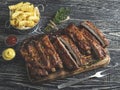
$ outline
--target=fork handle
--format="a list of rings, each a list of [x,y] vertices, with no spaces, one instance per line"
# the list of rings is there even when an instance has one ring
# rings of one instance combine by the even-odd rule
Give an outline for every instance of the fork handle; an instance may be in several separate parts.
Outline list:
[[[80,79],[69,81],[65,83],[63,83],[57,86],[58,88],[59,89],[60,89],[71,86],[72,85],[76,84],[80,82],[94,77],[94,75],[93,75]]]

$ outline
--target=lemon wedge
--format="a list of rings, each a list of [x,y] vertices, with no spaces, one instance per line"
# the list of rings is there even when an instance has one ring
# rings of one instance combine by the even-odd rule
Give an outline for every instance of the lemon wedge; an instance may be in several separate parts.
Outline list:
[[[8,61],[13,59],[16,55],[15,50],[11,48],[7,48],[9,49],[5,49],[2,53],[2,55],[3,59]]]

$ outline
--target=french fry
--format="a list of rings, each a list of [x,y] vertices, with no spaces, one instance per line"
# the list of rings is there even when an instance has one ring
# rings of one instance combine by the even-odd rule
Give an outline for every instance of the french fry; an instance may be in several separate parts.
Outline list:
[[[21,2],[15,5],[11,5],[9,6],[10,14],[10,24],[15,27],[19,29],[23,29],[27,28],[28,30],[28,27],[31,28],[35,26],[39,21],[40,19],[40,15],[38,7],[34,7],[34,5],[28,2],[22,3],[24,2]]]

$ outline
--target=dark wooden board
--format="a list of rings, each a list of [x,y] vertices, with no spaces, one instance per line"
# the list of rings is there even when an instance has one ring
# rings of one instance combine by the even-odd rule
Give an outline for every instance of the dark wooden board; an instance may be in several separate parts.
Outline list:
[[[37,80],[35,79],[34,81],[34,79],[30,77],[29,70],[28,72],[28,76],[32,83],[42,83],[46,81],[46,82],[50,81],[48,82],[58,79],[63,78],[63,80],[66,76],[67,77],[79,74],[83,72],[89,71],[95,69],[102,67],[103,67],[109,64],[110,60],[110,58],[108,54],[103,60],[99,60],[99,61],[87,67],[81,67],[78,69],[70,71],[65,71],[67,70],[63,69],[59,71],[52,73],[45,77],[39,78]]]

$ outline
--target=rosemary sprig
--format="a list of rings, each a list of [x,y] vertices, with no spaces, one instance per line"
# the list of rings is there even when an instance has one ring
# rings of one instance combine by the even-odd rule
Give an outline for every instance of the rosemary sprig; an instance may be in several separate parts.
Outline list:
[[[45,31],[49,32],[50,31],[53,29],[58,30],[58,29],[57,25],[69,19],[69,16],[68,18],[70,11],[70,9],[68,8],[61,7],[56,13],[53,19],[51,20],[50,21],[50,22],[45,29]]]

